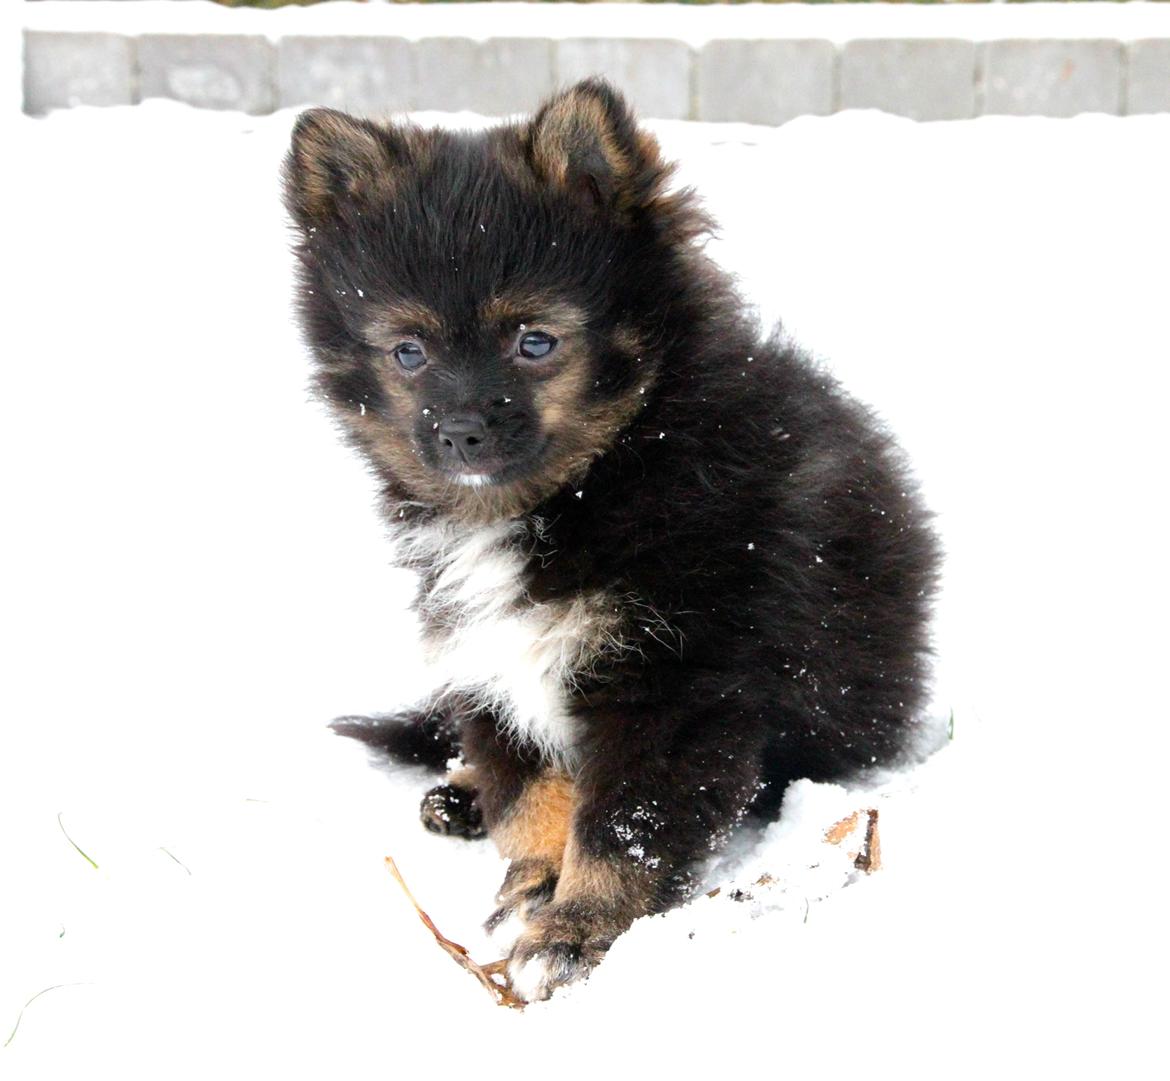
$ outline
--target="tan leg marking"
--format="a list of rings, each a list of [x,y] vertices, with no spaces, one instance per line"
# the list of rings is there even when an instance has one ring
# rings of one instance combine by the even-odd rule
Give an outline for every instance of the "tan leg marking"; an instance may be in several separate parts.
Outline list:
[[[549,772],[529,783],[503,820],[492,828],[490,833],[501,855],[511,861],[503,884],[496,898],[499,906],[486,922],[486,928],[493,932],[508,923],[513,915],[525,924],[552,899],[561,867],[575,801],[575,790],[572,782],[564,775]]]
[[[617,905],[629,899],[631,883],[626,876],[621,875],[611,862],[590,856],[582,850],[575,836],[570,836],[565,849],[564,860],[556,894],[556,901],[589,900],[606,907]]]
[[[510,859],[543,859],[560,867],[569,835],[570,822],[575,802],[575,789],[572,781],[564,774],[548,773],[529,783],[503,820],[492,829],[491,834],[501,855]]]

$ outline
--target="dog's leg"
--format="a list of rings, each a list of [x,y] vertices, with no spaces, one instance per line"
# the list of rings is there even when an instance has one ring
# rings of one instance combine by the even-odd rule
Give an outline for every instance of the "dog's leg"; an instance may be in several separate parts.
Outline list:
[[[487,930],[495,932],[515,917],[522,925],[531,920],[540,909],[553,899],[562,867],[575,797],[575,786],[565,774],[549,770],[531,777],[491,829],[491,835],[501,855],[511,862],[503,884],[496,898],[498,907],[485,923]]]
[[[363,742],[393,761],[440,771],[461,754],[461,708],[457,701],[442,699],[423,709],[391,715],[339,717],[329,725],[337,733]],[[424,795],[420,808],[422,825],[431,832],[471,839],[484,836],[486,832],[477,797],[477,784],[473,769],[457,769],[447,774],[444,782],[432,788]]]
[[[496,932],[514,916],[522,923],[552,898],[560,870],[574,798],[573,785],[565,775],[549,769],[537,750],[501,733],[496,717],[487,711],[466,714],[461,721],[460,734],[467,771],[448,779],[448,785],[432,791],[437,801],[448,798],[443,790],[450,785],[471,792],[482,829],[490,835],[501,855],[511,862],[497,899],[498,907],[485,926]]]
[[[478,785],[475,769],[463,768],[449,773],[443,782],[427,791],[420,805],[420,818],[423,825],[428,831],[442,835],[476,839],[487,835],[478,798]]]
[[[486,835],[490,826],[515,797],[532,767],[530,763],[514,754],[508,744],[499,738],[497,717],[490,711],[477,709],[456,697],[449,700],[449,716],[458,733],[458,743],[462,765],[447,774],[443,782],[427,791],[420,804],[420,818],[425,829],[439,834],[475,839]]]
[[[577,831],[573,832],[567,845],[561,871],[551,903],[542,906],[513,946],[506,971],[513,990],[528,1001],[547,998],[557,987],[585,976],[602,958],[615,939],[639,916],[669,907],[658,902],[658,876],[649,868],[637,868],[632,862],[617,855],[600,855],[588,852]]]
[[[720,849],[758,792],[759,758],[754,753],[734,754],[735,743],[716,734],[631,757],[621,762],[595,756],[577,779],[570,830],[553,899],[537,911],[513,947],[507,971],[514,990],[528,1001],[545,998],[557,987],[581,978],[601,959],[616,937],[641,915],[664,911],[690,897],[703,862]]]
[[[452,711],[436,704],[421,709],[386,715],[337,717],[329,726],[335,733],[365,743],[376,752],[397,763],[420,766],[437,771],[444,770],[449,760],[459,754],[458,722]]]

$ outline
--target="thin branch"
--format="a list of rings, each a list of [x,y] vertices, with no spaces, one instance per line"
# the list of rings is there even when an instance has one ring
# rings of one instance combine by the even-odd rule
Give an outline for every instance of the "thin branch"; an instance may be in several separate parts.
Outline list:
[[[855,867],[867,873],[873,873],[881,868],[881,855],[880,838],[878,830],[878,810],[870,809],[867,813],[868,818],[863,846],[855,861]]]
[[[438,929],[430,917],[420,906],[406,884],[393,859],[387,855],[385,862],[387,868],[399,884],[422,921],[434,937],[439,946],[461,967],[472,974],[491,995],[497,1005],[523,1010],[525,1004],[506,984],[498,983],[493,977],[503,977],[506,961],[500,960],[482,966],[471,958],[466,948],[447,938]]]

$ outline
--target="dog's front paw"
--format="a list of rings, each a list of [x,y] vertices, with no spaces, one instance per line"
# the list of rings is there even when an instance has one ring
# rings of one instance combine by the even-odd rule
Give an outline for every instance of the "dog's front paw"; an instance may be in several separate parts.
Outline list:
[[[438,834],[475,839],[486,835],[481,811],[476,801],[476,791],[455,784],[445,783],[434,787],[425,794],[420,805],[420,819],[427,830]]]
[[[515,944],[507,963],[507,975],[510,987],[519,997],[529,1002],[547,999],[557,988],[584,978],[600,961],[622,928],[622,921],[590,904],[573,900],[548,905],[539,912],[528,929],[523,932]]]
[[[496,899],[498,906],[483,926],[491,935],[509,939],[519,933],[554,896],[558,878],[558,868],[549,860],[538,858],[527,858],[512,860]]]

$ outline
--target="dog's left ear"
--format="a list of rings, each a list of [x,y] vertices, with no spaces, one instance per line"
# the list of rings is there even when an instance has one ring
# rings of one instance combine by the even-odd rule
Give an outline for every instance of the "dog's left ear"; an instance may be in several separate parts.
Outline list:
[[[592,78],[579,83],[546,102],[534,117],[529,133],[531,158],[534,169],[545,182],[562,189],[590,206],[626,212],[648,207],[659,196],[672,168],[663,164],[657,141],[649,133],[639,130],[623,97],[602,79]]]

